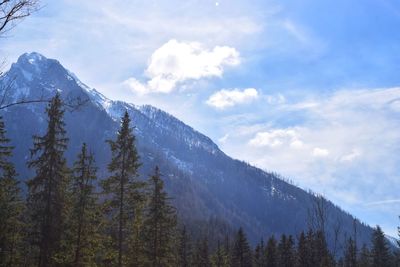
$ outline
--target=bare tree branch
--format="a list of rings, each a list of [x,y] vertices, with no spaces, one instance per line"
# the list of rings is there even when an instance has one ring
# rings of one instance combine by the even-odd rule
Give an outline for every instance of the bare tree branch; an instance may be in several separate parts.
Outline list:
[[[26,17],[30,15],[34,12],[38,10],[39,6],[39,0],[0,0],[0,36],[11,29],[16,26],[17,22]]]

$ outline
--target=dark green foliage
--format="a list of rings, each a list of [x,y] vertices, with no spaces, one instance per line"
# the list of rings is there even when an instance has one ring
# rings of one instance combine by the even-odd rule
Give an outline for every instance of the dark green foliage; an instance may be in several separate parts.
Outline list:
[[[70,206],[69,217],[67,221],[67,229],[69,234],[68,238],[65,242],[65,250],[61,253],[64,255],[69,253],[66,258],[67,263],[74,266],[93,266],[97,259],[103,241],[100,233],[102,222],[102,216],[101,211],[98,205],[98,200],[95,192],[96,170],[93,154],[88,152],[86,144],[83,144],[82,148],[74,165],[72,181],[70,187]]]
[[[327,245],[324,233],[321,231],[317,231],[317,232],[313,234],[314,239],[313,242],[314,262],[316,265],[314,266],[318,266],[325,267],[334,266],[333,258],[332,257],[327,246]]]
[[[278,257],[276,240],[273,235],[272,237],[270,237],[267,243],[265,252],[266,254],[266,267],[278,267]]]
[[[253,259],[253,266],[256,267],[262,267],[266,265],[265,252],[265,247],[263,239],[261,239],[261,240],[257,245],[254,252]]]
[[[208,239],[206,238],[201,239],[203,240],[198,240],[196,245],[196,249],[194,254],[193,257],[193,266],[198,267],[210,267],[211,265],[209,252],[209,248]]]
[[[230,266],[228,253],[225,249],[220,243],[218,240],[217,247],[217,248],[211,259],[212,265],[214,267],[228,267]]]
[[[233,248],[232,253],[232,266],[237,267],[247,267],[252,266],[252,259],[251,250],[247,240],[247,238],[242,228],[239,228]]]
[[[159,169],[156,166],[154,173],[149,180],[149,186],[150,190],[149,195],[149,202],[145,212],[144,227],[144,242],[145,251],[149,265],[154,267],[163,266],[175,266],[174,261],[174,238],[176,229],[176,212],[174,207],[170,204],[170,200],[167,195],[164,189],[164,186]]]
[[[55,256],[60,250],[64,231],[66,214],[65,201],[66,186],[68,181],[68,172],[64,155],[67,145],[68,139],[66,136],[65,125],[63,119],[64,112],[59,93],[51,101],[46,110],[48,117],[48,126],[45,135],[41,136],[34,136],[34,146],[31,151],[32,159],[27,166],[35,170],[35,176],[28,181],[29,190],[28,203],[28,209],[30,213],[31,224],[30,231],[31,244],[35,259],[31,262],[37,261],[39,266],[55,266]]]
[[[389,248],[383,232],[379,226],[377,226],[374,230],[372,237],[372,249],[371,253],[373,266],[376,267],[386,267],[390,266],[391,260]]]
[[[357,248],[356,244],[352,238],[349,238],[346,244],[344,259],[344,266],[347,267],[357,267]]]
[[[311,265],[310,261],[311,259],[311,251],[309,243],[307,240],[306,236],[304,232],[301,232],[298,242],[297,249],[297,255],[296,259],[297,265],[299,267],[306,267]]]
[[[118,133],[115,141],[111,140],[107,141],[110,145],[112,153],[112,158],[108,168],[111,176],[104,180],[102,184],[104,194],[107,199],[105,203],[108,218],[111,218],[108,229],[108,233],[111,237],[111,247],[109,247],[109,253],[110,261],[116,261],[119,267],[126,264],[128,260],[128,246],[127,241],[131,238],[133,233],[131,225],[134,221],[134,214],[137,202],[136,200],[141,198],[139,191],[143,184],[137,181],[139,165],[140,167],[139,158],[135,144],[135,137],[130,126],[130,118],[126,111],[121,121],[121,127]]]
[[[17,175],[14,166],[11,162],[10,159],[13,147],[9,146],[9,140],[6,136],[6,132],[4,123],[2,117],[0,117],[0,266],[14,266],[21,262],[21,252],[22,230],[23,224],[21,223],[24,204],[20,194],[20,189],[18,180],[16,178]]]
[[[361,249],[359,254],[358,261],[358,266],[361,267],[368,267],[372,265],[371,260],[371,254],[366,244],[364,244]]]
[[[178,246],[178,266],[183,267],[189,267],[190,265],[190,261],[192,254],[192,249],[189,235],[188,234],[186,228],[186,226],[183,226],[183,228],[180,233],[179,237]]]
[[[286,237],[286,235],[282,235],[278,247],[278,266],[283,267],[293,267],[295,266],[295,262],[294,241],[292,237],[293,236]]]

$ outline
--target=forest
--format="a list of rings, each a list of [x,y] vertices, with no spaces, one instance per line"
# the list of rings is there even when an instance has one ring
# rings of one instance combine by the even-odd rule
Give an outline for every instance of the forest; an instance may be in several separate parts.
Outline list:
[[[26,164],[35,173],[25,184],[21,182],[11,160],[13,149],[7,136],[6,124],[0,121],[0,266],[151,266],[155,267],[170,266],[244,266],[293,266],[304,267],[318,266],[375,267],[400,266],[400,254],[397,248],[390,244],[379,226],[375,228],[369,244],[358,247],[356,237],[348,237],[342,255],[335,255],[327,245],[324,228],[313,228],[300,232],[297,236],[285,235],[275,237],[266,233],[255,246],[249,243],[242,228],[227,234],[216,242],[209,241],[206,235],[195,233],[193,225],[186,225],[180,221],[179,215],[164,188],[162,171],[156,165],[150,177],[139,177],[138,173],[141,163],[135,143],[134,126],[127,111],[123,115],[116,138],[107,142],[112,154],[108,166],[109,176],[104,179],[98,179],[96,162],[90,147],[83,143],[74,163],[67,162],[64,153],[68,147],[68,136],[63,118],[65,110],[65,104],[58,93],[51,100],[46,108],[47,128],[44,135],[33,136],[31,154]],[[206,226],[205,232],[215,230],[216,225],[211,222]]]

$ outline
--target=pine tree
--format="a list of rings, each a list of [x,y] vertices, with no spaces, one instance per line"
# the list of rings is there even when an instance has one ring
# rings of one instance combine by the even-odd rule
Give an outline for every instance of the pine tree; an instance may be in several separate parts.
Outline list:
[[[359,254],[358,261],[358,267],[370,267],[371,265],[371,254],[366,244],[364,244],[361,249]]]
[[[266,267],[277,267],[278,265],[278,258],[277,251],[276,240],[273,235],[272,237],[270,237],[267,243],[265,251],[266,257]]]
[[[202,240],[198,240],[196,246],[195,252],[193,256],[193,266],[198,267],[211,267],[211,265],[209,251],[208,239],[205,236]]]
[[[186,226],[183,226],[183,228],[180,233],[179,240],[178,255],[179,259],[178,259],[180,267],[189,267],[190,265],[190,260],[192,255],[191,250],[191,248],[190,239],[186,229]]]
[[[173,245],[176,223],[176,212],[174,207],[170,204],[170,200],[164,190],[164,185],[161,179],[161,175],[158,167],[156,166],[154,174],[150,177],[149,182],[150,191],[149,196],[149,203],[146,211],[144,223],[145,245],[145,250],[150,266],[156,267],[161,266],[176,266],[173,264],[174,256],[174,250]]]
[[[132,225],[130,224],[134,222],[135,201],[140,193],[141,183],[137,180],[139,164],[139,157],[135,144],[135,137],[130,126],[130,120],[128,112],[125,113],[121,121],[121,127],[118,132],[116,140],[107,140],[111,147],[112,157],[108,169],[112,176],[102,181],[103,192],[107,198],[105,203],[107,214],[107,218],[110,218],[110,225],[107,233],[112,237],[112,247],[110,247],[108,252],[111,262],[114,254],[117,258],[116,261],[118,266],[120,267],[127,263],[128,259],[128,241],[132,234]]]
[[[34,146],[30,153],[32,158],[28,165],[29,167],[35,169],[36,175],[28,181],[29,190],[28,203],[28,207],[31,218],[31,245],[37,248],[37,259],[39,267],[51,266],[55,265],[54,257],[60,249],[63,234],[65,219],[65,197],[66,187],[68,180],[68,172],[64,155],[67,146],[68,138],[66,137],[65,124],[63,120],[64,111],[62,107],[62,102],[59,94],[56,95],[49,104],[46,110],[48,118],[48,126],[45,135],[41,136],[34,136]]]
[[[279,264],[278,265],[282,267],[292,267],[295,265],[294,252],[293,250],[294,244],[293,238],[291,236],[287,237],[283,234],[281,237],[280,244],[279,242],[278,249],[279,258],[278,260]]]
[[[375,267],[386,267],[390,266],[390,253],[388,245],[383,232],[379,226],[377,226],[374,230],[373,234],[372,235],[372,252],[371,250],[373,265]]]
[[[311,266],[310,262],[310,258],[311,258],[308,240],[304,232],[301,232],[298,242],[297,249],[297,257],[296,262],[297,262],[296,266],[300,267],[304,267]]]
[[[24,204],[21,197],[20,192],[19,182],[16,178],[17,174],[13,165],[10,160],[12,153],[13,147],[9,145],[10,140],[6,136],[6,132],[4,123],[2,117],[0,117],[0,266],[14,266],[20,263],[21,257],[22,225],[21,221],[24,208]]]
[[[262,238],[261,240],[257,245],[254,252],[253,261],[253,266],[256,267],[264,267],[265,265],[265,252],[264,254],[265,249],[264,242]]]
[[[218,241],[217,246],[217,248],[211,259],[212,265],[214,267],[228,267],[230,266],[229,263],[228,255],[224,248],[220,243],[220,241]]]
[[[247,240],[247,238],[242,228],[240,227],[237,233],[232,253],[232,266],[237,267],[247,267],[252,266],[252,259],[251,250]]]
[[[332,266],[334,265],[332,256],[330,254],[326,241],[325,237],[324,232],[320,231],[318,231],[312,236],[314,237],[313,244],[313,254],[315,261],[316,266],[327,267]]]
[[[95,191],[95,185],[97,168],[95,166],[94,158],[92,153],[88,152],[86,144],[84,143],[74,165],[73,174],[70,187],[70,193],[71,209],[68,215],[67,228],[69,234],[65,250],[61,252],[64,255],[70,252],[70,257],[65,261],[74,266],[94,266],[102,242],[99,226],[101,224],[101,210],[99,209],[97,196]]]
[[[134,206],[134,214],[133,223],[129,224],[131,225],[132,233],[129,237],[128,242],[129,243],[128,248],[129,254],[128,258],[129,266],[144,266],[146,262],[145,248],[144,243],[144,215],[145,197],[141,194],[137,194],[137,196],[133,198],[136,202],[131,205]]]
[[[232,246],[230,236],[227,234],[225,234],[224,242],[223,246],[225,251],[226,251],[227,257],[227,261],[229,266],[233,265],[232,264],[232,254],[233,254],[232,250]]]
[[[344,266],[347,267],[357,267],[357,257],[358,251],[357,253],[357,248],[356,244],[352,238],[349,238],[347,242],[346,247],[344,258]]]

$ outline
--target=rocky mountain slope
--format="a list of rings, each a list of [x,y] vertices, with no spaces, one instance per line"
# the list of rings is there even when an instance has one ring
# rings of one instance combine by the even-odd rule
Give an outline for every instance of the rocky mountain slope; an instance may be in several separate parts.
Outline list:
[[[243,226],[253,242],[272,234],[295,234],[309,226],[309,216],[316,199],[314,195],[284,181],[274,174],[265,172],[240,161],[231,158],[222,152],[212,140],[163,111],[151,106],[138,106],[123,102],[110,100],[97,91],[86,86],[72,73],[64,68],[58,61],[47,58],[37,53],[29,53],[21,56],[0,81],[1,95],[5,95],[4,103],[22,99],[50,98],[58,90],[64,99],[88,99],[87,103],[77,111],[66,112],[67,131],[70,139],[67,155],[68,163],[72,163],[82,143],[86,142],[95,154],[101,178],[107,175],[106,167],[110,157],[110,150],[105,141],[114,137],[119,125],[119,118],[126,109],[130,113],[137,138],[137,143],[143,165],[141,169],[142,177],[147,177],[156,163],[160,166],[168,189],[183,221],[188,222],[220,221],[232,228]],[[32,145],[32,135],[43,133],[46,127],[45,104],[30,104],[11,107],[1,111],[5,119],[9,136],[15,146],[14,160],[17,166],[21,179],[26,180],[32,175],[25,164],[30,155],[29,149]],[[353,234],[354,218],[329,202],[324,202],[327,217],[326,226],[329,242],[333,247],[335,243],[335,231],[340,227],[340,239]],[[369,241],[371,228],[355,220],[358,234],[357,238],[360,243]]]

